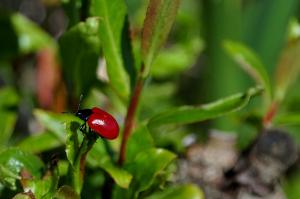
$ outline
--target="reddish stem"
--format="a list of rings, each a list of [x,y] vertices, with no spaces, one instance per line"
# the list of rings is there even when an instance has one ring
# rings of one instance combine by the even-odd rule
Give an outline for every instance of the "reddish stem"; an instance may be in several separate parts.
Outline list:
[[[140,95],[144,84],[144,79],[143,81],[142,77],[139,77],[135,86],[133,94],[130,100],[130,102],[126,116],[125,121],[122,140],[120,151],[120,154],[118,162],[121,166],[122,165],[126,157],[126,147],[128,139],[131,133],[134,122],[135,115],[138,105]]]
[[[271,124],[272,120],[276,114],[278,106],[278,103],[277,102],[273,102],[266,113],[263,119],[263,126],[266,127],[270,126]]]

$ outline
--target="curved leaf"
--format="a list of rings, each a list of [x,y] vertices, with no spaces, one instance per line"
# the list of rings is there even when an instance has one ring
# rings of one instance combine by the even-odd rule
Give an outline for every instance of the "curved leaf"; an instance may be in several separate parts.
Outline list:
[[[252,97],[260,93],[263,90],[259,87],[255,88],[250,88],[247,92],[243,93],[236,94],[223,99],[218,100],[212,103],[207,104],[196,107],[194,106],[185,106],[173,109],[162,113],[155,116],[149,121],[148,126],[151,128],[155,128],[167,124],[184,124],[202,121],[209,119],[215,118],[231,112],[237,111],[246,106],[251,98]]]
[[[224,44],[225,49],[232,58],[251,76],[254,78],[254,79],[258,84],[263,86],[267,95],[268,100],[270,101],[271,99],[272,92],[269,77],[267,72],[264,66],[256,54],[244,45],[240,43],[232,41],[225,41]]]
[[[113,161],[107,152],[104,145],[103,140],[98,140],[93,147],[88,155],[87,160],[88,163],[93,167],[99,167],[103,169],[105,171],[113,178],[117,185],[118,185],[123,188],[128,188],[130,183],[132,179],[132,175],[127,171],[115,165]]]
[[[169,198],[176,199],[204,199],[204,193],[200,190],[198,186],[191,184],[186,184],[188,185],[177,186],[171,187],[164,190],[160,192],[156,193],[155,193],[149,197],[144,198],[146,199],[171,199]]]
[[[124,25],[126,13],[127,12],[126,8],[125,1],[119,0],[115,0],[112,2],[108,0],[91,0],[91,14],[94,16],[98,16],[100,20],[99,29],[100,38],[102,43],[104,55],[106,60],[107,66],[107,70],[110,82],[112,87],[123,99],[127,99],[129,92],[129,78],[126,72],[122,58],[121,43],[122,34],[122,30]]]
[[[175,19],[176,15],[180,2],[180,0],[150,0],[149,3],[146,16],[144,23],[142,37],[142,57],[145,67],[142,72],[142,76],[145,77],[148,75],[153,61],[159,50],[165,41],[173,23]]]

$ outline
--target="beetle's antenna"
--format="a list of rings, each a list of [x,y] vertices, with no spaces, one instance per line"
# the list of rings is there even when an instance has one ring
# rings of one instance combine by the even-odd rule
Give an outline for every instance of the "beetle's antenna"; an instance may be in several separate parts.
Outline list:
[[[77,112],[79,110],[82,102],[83,96],[83,94],[80,95],[79,103],[77,108]]]

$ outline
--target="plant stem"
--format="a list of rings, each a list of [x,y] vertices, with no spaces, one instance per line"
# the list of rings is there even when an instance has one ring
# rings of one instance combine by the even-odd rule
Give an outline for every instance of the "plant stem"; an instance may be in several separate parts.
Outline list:
[[[141,77],[143,76],[139,76],[135,86],[134,91],[130,100],[130,102],[127,113],[125,118],[123,134],[121,146],[120,150],[120,154],[118,162],[121,166],[122,165],[126,157],[126,147],[128,139],[131,133],[134,122],[134,120],[141,92],[144,84],[144,79]],[[143,66],[142,69],[141,71],[143,71]]]
[[[88,153],[94,144],[96,140],[97,139],[93,139],[88,136],[85,136],[82,142],[78,152],[75,159],[73,167],[70,165],[72,167],[71,171],[72,181],[72,185],[77,194],[79,194],[80,195],[82,187],[84,174],[85,162],[87,153]]]

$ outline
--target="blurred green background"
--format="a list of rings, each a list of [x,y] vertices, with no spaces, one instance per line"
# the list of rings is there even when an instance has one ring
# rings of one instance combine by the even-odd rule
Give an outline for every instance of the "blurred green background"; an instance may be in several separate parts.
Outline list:
[[[101,106],[115,116],[122,127],[127,108],[128,94],[120,95],[110,83],[107,73],[106,63],[103,57],[105,50],[101,47],[105,41],[101,41],[98,36],[98,24],[94,19],[86,20],[87,16],[93,16],[93,10],[89,10],[90,1],[70,0],[0,0],[0,149],[3,150],[10,146],[17,146],[24,150],[37,154],[46,161],[55,153],[61,154],[63,150],[64,136],[57,120],[64,120],[63,112],[75,112],[80,94],[84,96],[83,107]],[[257,83],[240,66],[224,46],[224,41],[240,42],[244,47],[251,50],[267,72],[274,96],[285,82],[292,81],[283,92],[273,126],[287,129],[300,145],[300,82],[296,75],[300,68],[300,23],[300,0],[182,0],[176,19],[166,43],[155,60],[141,98],[137,118],[138,122],[143,123],[156,114],[179,105],[197,105],[207,103],[247,89]],[[247,108],[238,113],[207,122],[200,122],[178,128],[171,128],[152,135],[156,145],[172,150],[177,153],[184,153],[185,146],[183,140],[191,134],[195,137],[194,142],[203,142],[207,136],[208,129],[220,129],[238,136],[238,147],[243,150],[255,137],[261,121],[270,104],[265,104],[262,98],[255,98]],[[141,61],[139,54],[140,36],[148,1],[126,0],[130,34],[126,35],[126,29],[122,30],[122,54],[127,73],[131,77],[135,77]],[[300,172],[299,162],[284,180],[284,186],[289,199],[299,199]],[[92,188],[94,183],[104,183],[104,174],[95,172],[91,166],[88,172],[96,173],[88,182]],[[129,90],[133,89],[135,78],[130,78]],[[120,140],[111,143],[113,149],[116,150]],[[287,50],[290,43],[294,43],[295,49]],[[89,186],[85,185],[84,194],[88,194]],[[112,17],[118,18],[119,13],[114,13]],[[2,184],[0,191],[6,190]],[[87,23],[77,24],[82,21]]]

